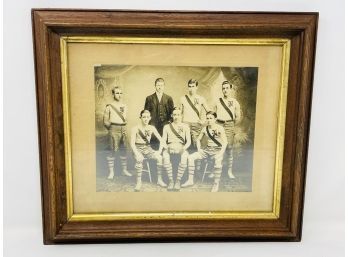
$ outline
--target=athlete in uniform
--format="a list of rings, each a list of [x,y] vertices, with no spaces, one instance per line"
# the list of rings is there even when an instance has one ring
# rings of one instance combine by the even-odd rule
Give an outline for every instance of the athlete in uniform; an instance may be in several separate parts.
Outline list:
[[[222,125],[224,127],[227,138],[227,143],[228,143],[226,151],[228,167],[228,174],[229,178],[234,179],[235,177],[232,170],[233,164],[233,147],[235,131],[235,125],[240,122],[241,118],[241,112],[240,105],[236,99],[231,96],[236,87],[227,81],[222,82],[222,88],[223,98],[219,98],[215,104],[214,108],[217,114],[217,123]]]
[[[169,191],[173,190],[178,191],[180,190],[180,182],[184,172],[187,167],[187,161],[188,155],[187,149],[191,146],[191,141],[190,130],[187,124],[182,123],[181,109],[176,107],[175,107],[173,111],[172,116],[173,122],[168,124],[164,126],[163,133],[163,141],[167,144],[163,153],[163,164],[164,168],[167,172],[170,182],[168,188]],[[174,185],[172,175],[172,165],[170,161],[170,154],[180,154],[180,161],[176,180]]]
[[[198,84],[197,80],[190,79],[188,82],[188,94],[184,96],[180,99],[182,107],[183,118],[183,122],[189,125],[192,139],[192,144],[196,147],[197,138],[200,133],[202,128],[202,124],[204,123],[203,118],[205,118],[205,114],[208,110],[207,104],[205,98],[197,94]]]
[[[126,148],[125,146],[127,141],[126,130],[126,121],[127,109],[126,105],[122,101],[122,89],[116,86],[112,89],[112,93],[115,100],[111,103],[106,105],[104,112],[103,119],[104,126],[108,129],[109,135],[109,147],[110,151],[107,157],[109,172],[108,179],[114,179],[114,166],[115,158],[117,154],[119,155],[122,168],[122,173],[127,176],[133,176],[127,171]]]
[[[216,124],[216,112],[208,111],[206,115],[207,126],[204,127],[198,137],[197,141],[197,145],[198,151],[188,156],[188,167],[189,177],[186,183],[182,185],[182,187],[191,186],[195,183],[193,181],[195,166],[195,160],[200,159],[214,159],[214,183],[211,192],[216,192],[219,190],[219,186],[222,169],[222,162],[225,149],[227,145],[227,141],[224,129],[220,125]],[[200,141],[204,136],[208,137],[207,138],[207,145],[205,149],[201,149],[201,145]]]
[[[159,151],[156,151],[151,147],[150,142],[151,136],[154,135],[159,141],[162,145],[162,140],[160,135],[155,127],[149,124],[151,117],[151,113],[147,110],[142,110],[140,114],[141,124],[136,126],[132,129],[131,140],[131,147],[133,151],[136,161],[136,165],[135,165],[137,176],[135,191],[140,191],[142,184],[142,177],[143,159],[151,159],[156,160],[157,164],[158,181],[157,184],[163,187],[167,186],[162,179],[162,167],[163,169],[162,161],[162,157]]]

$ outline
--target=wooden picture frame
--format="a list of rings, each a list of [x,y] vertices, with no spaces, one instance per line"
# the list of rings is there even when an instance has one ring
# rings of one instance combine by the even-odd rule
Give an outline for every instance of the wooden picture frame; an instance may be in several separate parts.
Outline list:
[[[44,244],[142,241],[204,241],[211,240],[258,241],[300,241],[301,235],[310,114],[318,13],[212,12],[139,11],[119,10],[77,10],[33,9],[32,16],[36,74],[36,83],[40,152],[43,223]],[[72,177],[69,101],[68,89],[71,85],[68,80],[67,49],[69,42],[77,42],[84,44],[103,42],[116,44],[127,43],[190,45],[251,45],[255,46],[276,45],[282,48],[282,79],[278,86],[282,89],[278,118],[277,154],[275,164],[274,186],[272,212],[215,211],[195,212],[185,211],[126,213],[106,214],[102,212],[79,214],[74,213],[72,192],[73,188]]]

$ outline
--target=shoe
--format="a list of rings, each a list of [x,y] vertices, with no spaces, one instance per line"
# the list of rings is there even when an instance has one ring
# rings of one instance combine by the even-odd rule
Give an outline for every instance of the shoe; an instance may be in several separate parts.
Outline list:
[[[181,188],[180,181],[176,181],[174,187],[174,191],[180,191]]]
[[[129,177],[133,176],[131,173],[126,170],[123,170],[122,173],[124,176],[128,176]]]
[[[167,184],[161,179],[163,178],[159,178],[157,184],[161,187],[167,187]]]
[[[228,177],[231,179],[235,179],[235,177],[233,173],[232,174],[232,169],[231,169],[229,170],[228,171]]]
[[[212,192],[218,192],[219,188],[219,183],[214,183],[212,188],[211,191]]]
[[[114,172],[110,172],[107,178],[107,179],[112,180],[114,177]]]
[[[134,191],[136,192],[140,192],[140,191],[142,184],[141,182],[140,182],[136,184]]]
[[[182,188],[189,187],[194,185],[193,180],[189,180],[191,179],[187,180],[184,184],[181,185]]]
[[[174,180],[170,181],[167,189],[169,191],[173,191],[174,187],[174,181],[172,181]]]

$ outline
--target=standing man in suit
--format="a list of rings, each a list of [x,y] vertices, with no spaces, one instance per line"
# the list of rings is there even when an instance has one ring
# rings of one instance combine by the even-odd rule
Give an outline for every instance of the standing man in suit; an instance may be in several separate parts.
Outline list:
[[[155,81],[155,93],[147,97],[145,103],[144,109],[150,111],[152,119],[151,118],[150,124],[154,126],[162,137],[164,125],[168,124],[171,118],[171,115],[174,108],[174,103],[172,97],[163,93],[164,89],[165,83],[163,78],[157,78]]]

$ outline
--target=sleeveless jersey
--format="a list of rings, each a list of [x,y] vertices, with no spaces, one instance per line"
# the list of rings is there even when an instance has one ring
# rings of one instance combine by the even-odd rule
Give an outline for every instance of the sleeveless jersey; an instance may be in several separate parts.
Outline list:
[[[105,113],[106,118],[112,123],[122,124],[126,124],[113,108],[117,109],[124,118],[125,119],[126,119],[126,115],[127,109],[125,104],[121,103],[116,105],[116,104],[113,103],[106,106]],[[110,106],[111,105],[113,106]]]
[[[187,95],[190,99],[192,103],[198,111],[199,115],[199,117],[197,114],[189,103],[186,97],[185,96],[181,97],[180,101],[184,108],[183,109],[183,122],[191,123],[195,123],[200,122],[200,118],[202,110],[203,109],[204,111],[203,103],[206,107],[206,101],[204,97],[197,95],[191,98],[189,95]]]
[[[164,125],[168,135],[167,142],[168,144],[175,143],[179,143],[183,144],[183,141],[178,138],[174,133],[170,127],[170,124]],[[183,123],[177,125],[173,123],[172,124],[172,125],[175,130],[185,141],[186,143],[186,131],[189,129],[187,125]]]
[[[221,98],[227,107],[231,112],[233,116],[232,118],[230,115],[222,104],[221,105],[220,98],[216,103],[216,108],[217,118],[218,120],[227,121],[234,120],[240,116],[240,106],[237,100],[233,98],[227,100],[223,98]]]

